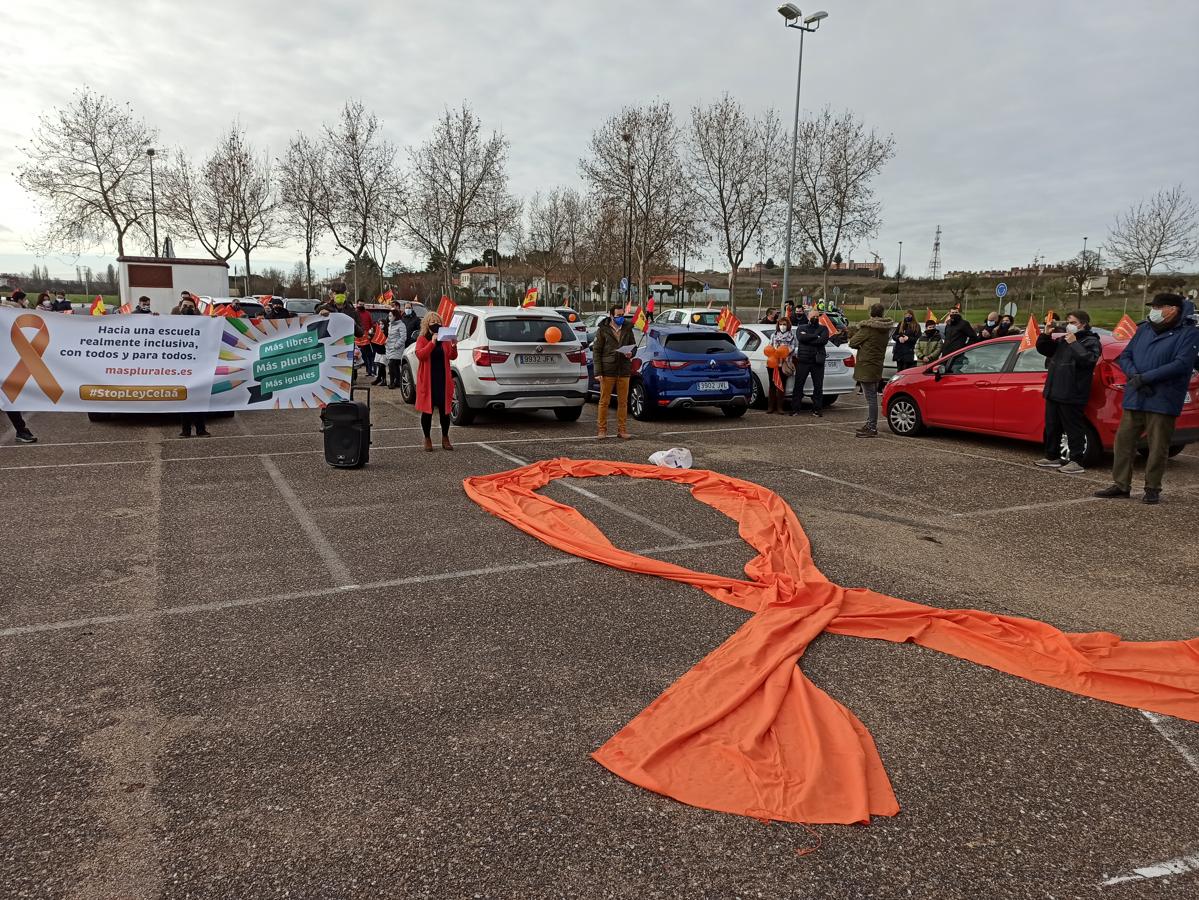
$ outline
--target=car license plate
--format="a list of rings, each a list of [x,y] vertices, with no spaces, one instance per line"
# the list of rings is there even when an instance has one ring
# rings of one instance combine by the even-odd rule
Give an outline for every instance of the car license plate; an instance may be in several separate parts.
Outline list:
[[[517,354],[517,362],[522,365],[526,365],[543,366],[552,365],[558,362],[559,358],[556,354]]]
[[[833,370],[837,368],[843,364],[843,359],[826,359],[826,370]]]
[[[728,381],[702,381],[697,383],[696,388],[701,391],[722,391],[730,389]]]

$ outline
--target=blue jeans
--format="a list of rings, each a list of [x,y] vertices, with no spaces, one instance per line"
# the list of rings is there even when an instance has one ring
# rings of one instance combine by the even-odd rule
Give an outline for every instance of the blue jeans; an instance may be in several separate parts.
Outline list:
[[[870,381],[861,383],[867,404],[867,415],[866,426],[873,430],[877,430],[878,415],[879,409],[878,397],[879,393],[879,382]]]

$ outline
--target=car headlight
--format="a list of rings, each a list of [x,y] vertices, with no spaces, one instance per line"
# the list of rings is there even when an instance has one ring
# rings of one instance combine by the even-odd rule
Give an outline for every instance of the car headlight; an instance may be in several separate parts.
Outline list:
[[[888,381],[889,384],[894,383],[899,380],[900,380],[901,376],[899,373],[894,374]]]

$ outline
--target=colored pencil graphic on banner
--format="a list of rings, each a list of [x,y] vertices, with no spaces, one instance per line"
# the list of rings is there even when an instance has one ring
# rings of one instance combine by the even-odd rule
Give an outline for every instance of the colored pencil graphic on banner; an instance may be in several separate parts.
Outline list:
[[[335,378],[334,378],[329,381],[336,387],[346,392],[350,390],[351,386],[349,382]]]
[[[250,338],[250,325],[247,320],[240,318],[227,318],[227,323],[246,336]]]
[[[251,348],[242,342],[237,336],[222,330],[221,338],[223,342],[239,350],[248,350]],[[230,321],[240,321],[235,319]]]
[[[217,366],[214,375],[219,376],[226,376],[246,371],[244,367]]]
[[[243,362],[245,361],[244,357],[231,351],[222,348],[219,354],[219,359],[223,361],[232,361]]]
[[[353,371],[353,366],[352,365],[348,366],[333,366],[334,371],[340,372],[347,376],[351,375]]]
[[[214,383],[211,393],[214,394],[223,393],[232,390],[247,382],[244,379],[240,380],[231,380]]]

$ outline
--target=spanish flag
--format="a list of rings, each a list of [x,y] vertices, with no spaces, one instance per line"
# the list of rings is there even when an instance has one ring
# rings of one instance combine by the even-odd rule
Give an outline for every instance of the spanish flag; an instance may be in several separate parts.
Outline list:
[[[740,321],[729,307],[724,307],[720,313],[717,322],[717,327],[727,333],[731,336],[735,336],[741,325]]]
[[[119,314],[123,315],[132,314],[132,308],[130,304],[124,303],[119,307],[118,312]]]
[[[536,288],[529,288],[525,295],[521,305],[524,308],[536,307],[539,294],[539,290]]]
[[[633,326],[636,329],[644,332],[647,328],[648,324],[646,314],[643,308],[639,306],[635,310]]]
[[[93,316],[102,316],[106,314],[106,307],[101,295],[97,295],[90,306],[90,314]]]

